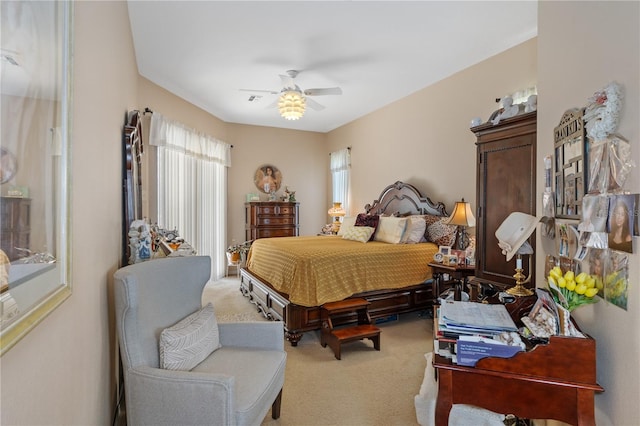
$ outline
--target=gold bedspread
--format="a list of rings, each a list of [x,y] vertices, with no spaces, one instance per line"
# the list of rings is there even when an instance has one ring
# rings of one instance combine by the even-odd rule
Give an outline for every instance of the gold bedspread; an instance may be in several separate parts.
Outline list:
[[[372,241],[365,243],[347,240],[337,236],[303,236],[299,237],[264,238],[254,241],[248,255],[247,268],[253,273],[265,280],[281,293],[286,293],[290,302],[304,306],[319,306],[327,302],[342,300],[354,294],[367,291],[399,288],[417,284],[431,278],[431,269],[427,264],[438,250],[437,246],[431,243],[411,244],[394,244]]]

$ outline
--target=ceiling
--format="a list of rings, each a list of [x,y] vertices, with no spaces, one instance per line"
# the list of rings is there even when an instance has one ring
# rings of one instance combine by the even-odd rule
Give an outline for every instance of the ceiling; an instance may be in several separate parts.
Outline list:
[[[129,1],[128,6],[138,69],[142,76],[226,122],[322,132],[327,132],[435,83],[457,72],[529,39],[537,35],[537,2],[531,1],[245,1]],[[279,92],[283,86],[279,76],[292,69],[301,71],[294,82],[302,89],[341,87],[344,94],[311,97],[326,108],[320,111],[309,108],[299,121],[284,120],[273,105],[278,96],[260,90]]]

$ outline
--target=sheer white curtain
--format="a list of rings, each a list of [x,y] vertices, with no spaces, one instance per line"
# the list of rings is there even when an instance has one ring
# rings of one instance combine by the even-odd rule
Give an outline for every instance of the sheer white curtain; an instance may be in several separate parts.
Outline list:
[[[179,123],[165,118],[155,111],[152,116],[149,137],[150,144],[157,146],[158,202],[158,225],[166,229],[176,228],[182,237],[196,249],[198,254],[212,256],[212,279],[224,276],[226,264],[225,256],[227,195],[227,168],[231,165],[230,156],[231,145],[186,127]]]
[[[350,215],[349,205],[350,197],[350,168],[351,164],[350,153],[350,148],[346,148],[341,150],[330,153],[330,168],[332,179],[332,190],[333,202],[341,202],[344,209],[347,213],[347,215]]]

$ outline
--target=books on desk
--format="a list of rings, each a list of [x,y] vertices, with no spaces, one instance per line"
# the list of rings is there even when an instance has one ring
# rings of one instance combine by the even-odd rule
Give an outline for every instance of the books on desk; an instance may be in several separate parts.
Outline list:
[[[444,301],[440,307],[439,318],[439,328],[444,336],[456,338],[462,335],[473,335],[490,336],[499,334],[505,331],[517,331],[517,327],[508,312],[505,306],[501,304],[485,304],[472,302],[450,301]]]

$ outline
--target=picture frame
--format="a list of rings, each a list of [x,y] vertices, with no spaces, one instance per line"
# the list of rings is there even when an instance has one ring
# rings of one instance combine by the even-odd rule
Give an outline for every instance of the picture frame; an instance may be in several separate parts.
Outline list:
[[[264,164],[257,168],[254,174],[254,183],[257,189],[261,192],[267,194],[275,193],[279,190],[282,184],[282,173],[277,167],[271,164]]]
[[[582,200],[587,190],[589,165],[586,148],[586,132],[583,118],[585,109],[577,108],[565,111],[558,126],[554,128],[554,176],[556,191],[555,216],[560,218],[573,219],[580,219],[582,212]]]
[[[437,251],[443,255],[443,256],[447,256],[451,254],[451,247],[449,246],[439,246],[439,251]]]

